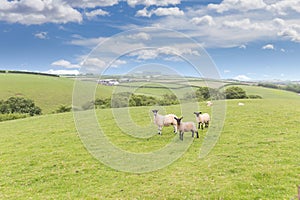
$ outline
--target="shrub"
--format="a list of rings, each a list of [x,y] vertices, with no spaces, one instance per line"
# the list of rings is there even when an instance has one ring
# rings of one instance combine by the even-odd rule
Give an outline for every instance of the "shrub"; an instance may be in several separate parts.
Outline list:
[[[236,86],[234,86],[226,88],[225,93],[226,100],[227,99],[243,99],[247,98],[246,92],[241,88]]]
[[[72,108],[71,106],[63,105],[62,105],[54,112],[59,113],[70,112]]]
[[[29,114],[30,116],[39,115],[43,112],[42,111],[39,107],[35,105],[34,101],[30,99],[26,99],[22,97],[11,97],[5,101],[0,101],[0,111],[2,114],[17,113],[25,114]]]
[[[23,118],[25,118],[29,115],[27,114],[14,113],[11,113],[7,114],[0,114],[0,122],[10,120],[18,119]]]
[[[263,98],[259,95],[248,95],[248,98],[251,99],[261,99]]]

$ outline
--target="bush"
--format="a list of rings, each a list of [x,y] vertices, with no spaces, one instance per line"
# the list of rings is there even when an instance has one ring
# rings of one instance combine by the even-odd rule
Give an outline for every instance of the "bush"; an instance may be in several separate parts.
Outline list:
[[[199,87],[196,92],[196,98],[201,101],[202,100],[213,100],[224,99],[224,94],[223,94],[217,89],[206,87]]]
[[[241,88],[236,86],[234,86],[226,88],[225,93],[226,100],[227,99],[243,99],[247,98],[246,92]]]
[[[259,95],[248,95],[248,98],[251,99],[261,99],[263,98]]]
[[[26,99],[22,97],[11,97],[5,101],[0,101],[0,113],[5,114],[14,113],[29,114],[30,116],[39,115],[43,112],[42,111],[38,106],[36,106],[32,99]]]
[[[70,112],[72,108],[71,106],[63,105],[62,105],[54,112],[59,113]]]
[[[4,121],[17,119],[24,118],[28,117],[28,114],[12,113],[8,113],[10,114],[0,114],[0,122]]]

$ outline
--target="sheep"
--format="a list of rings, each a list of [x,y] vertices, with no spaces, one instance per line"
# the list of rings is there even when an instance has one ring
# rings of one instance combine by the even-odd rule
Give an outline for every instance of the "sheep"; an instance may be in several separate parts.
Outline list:
[[[163,115],[158,114],[158,110],[152,110],[152,111],[154,115],[154,125],[155,123],[158,127],[158,134],[161,135],[162,130],[163,126],[168,126],[173,125],[174,129],[174,132],[176,135],[177,131],[177,122],[174,118],[174,117],[178,117],[177,116],[173,114]]]
[[[214,104],[210,101],[207,101],[207,106],[209,107],[213,105]]]
[[[210,119],[210,115],[207,113],[202,114],[202,112],[194,112],[194,113],[196,116],[196,120],[198,124],[198,129],[200,129],[200,126],[203,131],[203,126],[205,123],[205,127],[206,129],[209,125]]]
[[[184,132],[191,131],[192,133],[192,137],[194,137],[194,133],[196,133],[197,138],[199,138],[199,135],[194,122],[182,122],[180,121],[184,118],[183,117],[179,118],[175,117],[174,118],[177,122],[177,127],[179,131],[179,136],[180,140],[183,140],[183,136]]]
[[[238,106],[244,106],[245,104],[241,102],[240,103],[239,101]]]

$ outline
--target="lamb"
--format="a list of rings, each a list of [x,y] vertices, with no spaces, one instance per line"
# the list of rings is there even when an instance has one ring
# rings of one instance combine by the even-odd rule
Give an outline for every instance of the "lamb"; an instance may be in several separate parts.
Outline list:
[[[192,133],[192,137],[194,137],[194,133],[196,133],[198,139],[199,137],[198,132],[197,130],[194,122],[182,122],[180,121],[184,118],[183,117],[179,118],[175,117],[174,118],[177,122],[177,127],[179,131],[179,136],[180,140],[183,140],[183,136],[184,132],[186,132],[191,131]]]
[[[207,113],[202,114],[202,112],[194,112],[194,113],[196,116],[196,120],[198,124],[198,129],[200,129],[200,126],[203,131],[203,126],[205,123],[205,128],[207,128],[209,126],[210,118],[209,114]]]
[[[207,101],[207,106],[209,107],[213,105],[214,104],[210,101]]]
[[[173,114],[163,115],[158,114],[158,110],[152,110],[152,111],[154,115],[154,122],[158,127],[158,134],[162,135],[161,134],[163,126],[168,126],[173,125],[174,129],[174,133],[177,133],[177,122],[174,118],[174,117],[178,117],[177,116]]]

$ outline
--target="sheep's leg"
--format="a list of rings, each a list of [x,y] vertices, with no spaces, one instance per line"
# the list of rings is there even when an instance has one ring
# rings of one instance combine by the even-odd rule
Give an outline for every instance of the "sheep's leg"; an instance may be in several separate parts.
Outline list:
[[[201,128],[203,131],[204,127],[204,123],[201,123]]]
[[[206,122],[205,125],[206,128],[208,128],[209,124],[209,122]]]
[[[198,124],[198,129],[200,129],[200,121]]]
[[[162,133],[161,134],[162,130],[162,127],[160,125],[158,128],[158,134],[161,135]]]
[[[174,132],[176,135],[177,131],[177,125],[173,125],[174,127]]]
[[[199,135],[197,130],[196,133],[197,138],[199,138]]]
[[[182,139],[183,141],[183,132],[180,132],[179,136],[181,141]]]
[[[192,131],[192,137],[194,137],[194,131],[192,129],[191,133]]]

